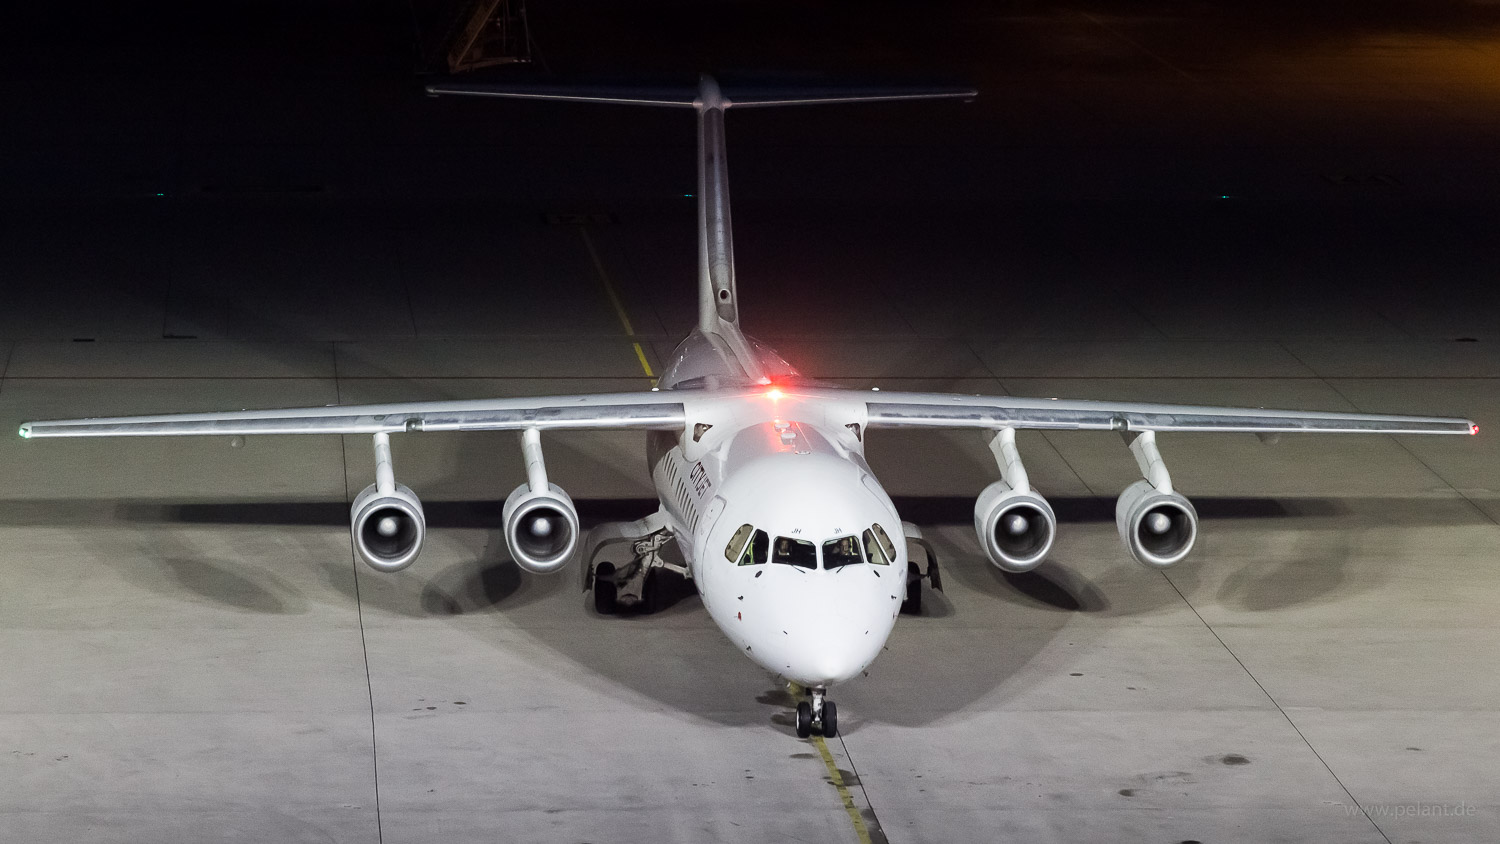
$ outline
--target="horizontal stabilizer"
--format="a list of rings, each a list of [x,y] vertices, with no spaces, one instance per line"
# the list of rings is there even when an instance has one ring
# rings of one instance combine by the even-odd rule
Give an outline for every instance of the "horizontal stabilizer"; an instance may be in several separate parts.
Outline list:
[[[443,82],[426,85],[427,93],[434,96],[455,95],[515,99],[689,108],[704,106],[700,85],[673,87],[599,86],[560,84]],[[917,100],[952,99],[973,100],[978,92],[971,87],[948,86],[805,87],[782,86],[777,88],[724,90],[721,101],[707,104],[725,108],[856,103],[872,103]]]
[[[518,83],[514,84],[454,83],[436,83],[426,86],[427,93],[434,96],[455,95],[534,100],[576,102],[593,102],[611,104],[693,108],[698,92],[697,86],[654,87],[592,86]]]
[[[977,90],[967,87],[941,86],[894,86],[863,88],[788,89],[763,91],[725,92],[730,105],[736,107],[751,107],[883,102],[948,99],[972,100],[978,96]]]

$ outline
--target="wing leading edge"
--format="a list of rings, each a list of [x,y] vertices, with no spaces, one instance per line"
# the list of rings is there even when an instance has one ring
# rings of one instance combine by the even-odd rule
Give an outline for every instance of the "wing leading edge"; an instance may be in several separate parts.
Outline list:
[[[589,429],[683,430],[687,412],[681,396],[660,391],[544,397],[428,402],[37,421],[21,425],[21,437],[73,437],[292,434],[367,434],[412,431],[469,431]],[[952,428],[1207,432],[1298,433],[1474,434],[1478,428],[1469,419],[1455,418],[1076,400],[1060,400],[925,393],[882,392],[878,401],[865,402],[869,428]],[[814,390],[807,398],[846,399],[860,394],[841,390],[822,395]]]
[[[624,393],[325,407],[38,421],[23,424],[19,430],[23,438],[70,437],[295,434],[368,434],[410,431],[467,431],[599,429],[682,430],[686,413],[680,398],[657,392]]]
[[[1315,432],[1328,433],[1475,434],[1478,428],[1471,420],[1455,418],[1140,403],[881,392],[879,400],[867,402],[869,428],[1015,428],[1065,430],[1080,430],[1279,433]]]

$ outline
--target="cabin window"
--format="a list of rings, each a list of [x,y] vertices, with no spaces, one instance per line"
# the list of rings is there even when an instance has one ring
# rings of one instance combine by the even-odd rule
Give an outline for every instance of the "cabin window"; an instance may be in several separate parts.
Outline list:
[[[874,536],[871,530],[868,529],[864,531],[862,536],[866,554],[872,564],[879,565],[889,565],[890,561],[886,556]]]
[[[772,558],[773,563],[789,565],[807,569],[815,569],[817,565],[817,550],[814,544],[807,541],[785,537],[777,537]]]
[[[865,560],[861,557],[858,538],[854,534],[826,541],[823,545],[823,567],[829,570],[841,568],[846,565],[861,563]]]
[[[885,554],[886,558],[892,562],[896,561],[897,557],[896,548],[887,534],[877,522],[870,527],[881,549]]]

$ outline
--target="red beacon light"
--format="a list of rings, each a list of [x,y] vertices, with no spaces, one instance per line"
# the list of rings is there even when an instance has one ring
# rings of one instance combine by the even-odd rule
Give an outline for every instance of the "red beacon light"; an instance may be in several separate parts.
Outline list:
[[[775,402],[784,396],[782,390],[773,386],[765,391],[765,396]]]

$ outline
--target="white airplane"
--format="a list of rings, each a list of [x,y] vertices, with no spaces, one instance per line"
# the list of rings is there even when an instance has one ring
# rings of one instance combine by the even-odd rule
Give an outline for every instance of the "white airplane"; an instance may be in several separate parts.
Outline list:
[[[1199,521],[1193,506],[1173,485],[1156,443],[1157,432],[1473,434],[1478,428],[1466,419],[855,390],[819,386],[805,379],[775,352],[740,332],[725,159],[724,114],[729,107],[973,97],[973,90],[934,89],[728,97],[705,75],[695,90],[661,93],[446,84],[429,86],[429,93],[694,108],[698,126],[699,322],[677,348],[656,389],[645,392],[41,421],[21,425],[22,437],[332,434],[373,436],[377,481],[355,497],[351,512],[352,544],[360,559],[379,572],[398,572],[416,560],[426,532],[418,495],[394,479],[388,435],[432,431],[519,431],[527,478],[507,497],[502,514],[508,550],[519,567],[537,574],[554,573],[579,556],[598,611],[659,606],[668,570],[691,580],[716,624],[751,660],[807,690],[797,709],[796,734],[837,735],[837,710],[826,689],[863,671],[880,652],[900,612],[920,609],[922,576],[939,585],[929,548],[926,575],[908,556],[908,543],[924,546],[915,526],[904,524],[862,455],[869,432],[884,428],[976,429],[988,435],[1001,478],[979,494],[973,516],[978,538],[991,563],[1008,572],[1027,572],[1041,565],[1053,543],[1057,522],[1049,503],[1032,487],[1014,441],[1017,429],[1114,431],[1124,436],[1144,476],[1117,499],[1117,527],[1128,552],[1144,566],[1163,569],[1181,560],[1194,545]],[[637,429],[647,431],[648,463],[661,508],[635,523],[605,523],[582,538],[570,495],[547,479],[540,432],[572,429]],[[631,542],[633,559],[623,566],[595,561],[602,547]],[[682,563],[662,556],[674,541]]]

